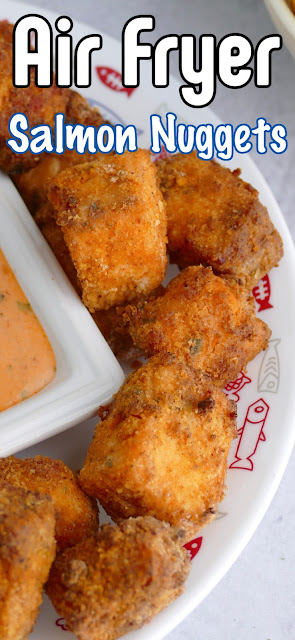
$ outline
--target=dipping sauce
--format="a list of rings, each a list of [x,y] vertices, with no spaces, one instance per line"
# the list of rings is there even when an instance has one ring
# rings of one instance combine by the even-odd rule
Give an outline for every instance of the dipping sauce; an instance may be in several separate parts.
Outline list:
[[[0,248],[0,412],[33,395],[45,387],[54,378],[56,370],[55,356],[47,337],[40,323],[18,283],[3,253]]]

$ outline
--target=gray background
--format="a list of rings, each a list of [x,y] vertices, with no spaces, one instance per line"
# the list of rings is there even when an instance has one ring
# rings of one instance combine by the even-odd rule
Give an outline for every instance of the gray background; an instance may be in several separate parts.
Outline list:
[[[295,453],[293,452],[289,465],[275,497],[266,515],[251,541],[228,573],[211,593],[188,618],[168,636],[166,640],[293,640],[295,636],[295,547],[294,543],[295,519],[294,481],[295,473]],[[214,33],[218,39],[224,35],[235,32],[247,35],[255,44],[265,35],[275,32],[262,1],[256,0],[141,0],[100,0],[30,0],[31,4],[53,10],[90,24],[95,32],[104,31],[120,40],[123,25],[132,15],[151,14],[157,19],[154,39],[169,33],[193,33],[197,36],[203,33]],[[294,240],[295,234],[295,218],[293,209],[295,198],[295,178],[293,178],[295,158],[295,62],[285,48],[273,56],[273,78],[272,87],[258,90],[252,83],[245,88],[234,91],[218,85],[216,98],[211,106],[221,119],[234,124],[246,122],[253,126],[257,117],[264,115],[272,125],[279,122],[287,126],[289,146],[286,153],[278,157],[270,153],[260,156],[253,152],[252,156],[271,187],[280,205]],[[178,76],[177,56],[171,56],[171,71]]]

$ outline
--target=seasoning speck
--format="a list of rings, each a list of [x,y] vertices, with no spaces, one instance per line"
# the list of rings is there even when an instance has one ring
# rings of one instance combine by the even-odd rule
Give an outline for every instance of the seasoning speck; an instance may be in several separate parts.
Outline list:
[[[32,313],[33,311],[31,306],[29,302],[23,302],[17,301],[17,305],[20,310],[24,312],[28,312]]]

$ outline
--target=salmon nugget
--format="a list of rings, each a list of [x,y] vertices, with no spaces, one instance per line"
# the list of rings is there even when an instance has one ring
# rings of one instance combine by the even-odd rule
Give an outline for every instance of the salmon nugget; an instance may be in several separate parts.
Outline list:
[[[162,192],[166,201],[168,225],[168,244],[171,260],[182,267],[201,264],[210,265],[217,274],[231,276],[250,289],[273,267],[277,265],[283,254],[282,239],[271,222],[266,208],[259,201],[257,191],[249,184],[239,178],[240,169],[232,172],[214,161],[205,161],[198,158],[196,152],[187,155],[179,154],[158,162],[158,173]]]
[[[78,279],[77,272],[73,263],[61,229],[56,223],[52,205],[47,200],[43,205],[35,214],[34,218],[42,234],[48,243],[50,247],[71,283],[75,289],[80,295],[81,289]]]
[[[21,488],[16,488],[7,483],[1,481],[0,496],[0,636],[2,640],[24,640],[32,630],[42,601],[42,592],[55,556],[55,540],[54,535],[55,521],[53,505],[49,497],[27,491]]]
[[[122,317],[117,315],[117,307],[113,307],[105,311],[96,311],[92,316],[97,326],[113,352],[117,358],[124,360],[131,360],[140,357],[141,353],[139,349],[135,346]]]
[[[56,224],[55,220],[52,216],[52,205],[47,201],[38,211],[35,216],[35,220],[39,228],[72,285],[80,296],[81,294],[81,287],[78,279],[77,272],[73,263],[61,228]],[[108,310],[104,310],[97,311],[92,314],[93,319],[105,339],[116,356],[127,360],[140,356],[140,350],[134,346],[133,342],[122,316],[118,315],[114,306]]]
[[[51,204],[47,201],[38,211],[35,215],[35,220],[39,228],[72,285],[80,296],[81,294],[81,287],[78,279],[77,272],[71,258],[69,250],[65,242],[64,236],[61,228],[57,225],[53,216],[53,209]],[[105,339],[116,356],[125,359],[129,359],[140,356],[140,350],[134,346],[132,339],[129,333],[123,318],[117,315],[115,307],[105,311],[97,311],[92,314],[93,319]]]
[[[108,121],[104,119],[101,113],[97,107],[91,106],[88,102],[82,95],[77,92],[73,90],[69,90],[69,98],[67,103],[66,112],[66,123],[81,124],[85,126],[93,126],[98,127],[102,124],[108,123]]]
[[[92,314],[93,319],[105,339],[116,356],[126,360],[128,360],[140,357],[140,351],[134,344],[122,316],[124,307],[120,307],[120,314],[117,313],[117,308],[113,307],[109,309],[97,311]],[[35,215],[35,220],[38,226],[71,283],[79,295],[81,295],[81,287],[78,279],[77,272],[73,263],[61,228],[56,224],[52,205],[48,201],[39,209]],[[161,287],[156,289],[158,296]]]
[[[0,167],[7,172],[22,170],[34,165],[39,161],[40,157],[29,152],[22,154],[15,153],[7,146],[6,141],[9,137],[8,125],[11,116],[18,112],[26,114],[29,120],[30,128],[45,123],[53,127],[55,113],[64,112],[68,99],[68,90],[59,88],[54,84],[50,87],[43,88],[35,86],[34,69],[31,69],[30,78],[30,86],[26,88],[17,88],[13,86],[12,49],[12,39],[13,25],[0,20]]]
[[[65,240],[77,271],[83,294],[83,302],[91,312],[102,309],[108,309],[149,293],[158,286],[164,277],[166,266],[166,217],[163,199],[157,185],[156,170],[147,151],[139,150],[133,153],[126,152],[122,155],[102,156],[96,161],[65,170],[50,182],[48,196],[55,209],[57,222],[62,228]]]
[[[142,355],[140,350],[134,343],[128,330],[126,320],[124,320],[125,310],[129,306],[127,305],[119,307],[113,307],[108,310],[95,312],[93,318],[97,325],[116,357],[126,361],[139,358]],[[164,287],[161,285],[148,296],[140,299],[138,303],[140,305],[141,301],[149,299],[151,297],[163,295],[164,291]]]
[[[43,153],[38,164],[28,171],[13,176],[13,180],[29,210],[33,214],[47,202],[47,185],[49,180],[53,178],[59,173],[66,168],[94,160],[96,159],[96,155],[87,152],[80,154],[73,150],[66,149],[63,154],[50,153],[50,154]],[[91,125],[97,127],[106,122],[97,108],[91,107],[81,95],[74,91],[70,90],[65,115],[67,123],[80,124],[87,126]]]
[[[127,306],[123,315],[134,343],[148,356],[163,352],[168,352],[184,356],[186,360],[210,376],[218,386],[223,386],[230,380],[234,380],[247,363],[255,357],[261,350],[266,348],[271,332],[267,325],[255,316],[255,301],[248,291],[233,281],[224,280],[214,275],[211,268],[191,266],[187,268],[169,283],[163,296]]]
[[[50,496],[55,510],[56,522],[56,538],[59,550],[73,545],[96,532],[98,527],[98,512],[96,503],[87,496],[81,489],[73,472],[60,460],[54,460],[47,457],[38,456],[34,458],[20,459],[11,456],[0,459],[0,482],[5,481],[16,487],[20,487],[32,491],[36,491]]]
[[[12,176],[14,183],[29,210],[33,216],[43,205],[48,204],[47,193],[47,186],[49,181],[66,168],[87,162],[96,157],[96,156],[86,153],[82,155],[73,150],[65,150],[64,154],[47,153],[43,153],[41,158],[38,164],[29,170],[23,173],[16,174]]]
[[[106,410],[102,422],[98,424],[79,478],[81,485],[86,492],[98,498],[105,509],[115,521],[131,516],[150,515],[185,529],[187,541],[193,537],[199,529],[215,517],[218,505],[224,496],[228,453],[231,442],[236,435],[236,419],[235,404],[207,379],[172,355],[164,355],[151,358],[147,364],[130,375],[117,394],[113,402]]]
[[[151,517],[139,518],[123,521],[119,526],[105,525],[101,528],[97,538],[92,538],[69,549],[58,556],[53,566],[47,588],[47,592],[59,614],[64,617],[67,627],[81,640],[112,640],[147,623],[183,591],[185,582],[190,570],[190,562],[187,552],[180,546],[183,532]]]

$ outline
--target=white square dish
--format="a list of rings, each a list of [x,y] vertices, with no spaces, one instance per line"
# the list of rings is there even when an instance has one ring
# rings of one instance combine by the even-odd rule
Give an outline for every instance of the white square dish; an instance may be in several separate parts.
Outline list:
[[[87,310],[71,285],[43,237],[10,179],[1,172],[0,177],[1,202],[0,207],[0,247],[47,335],[56,357],[56,373],[52,382],[35,395],[10,408],[0,412],[0,456],[8,455],[40,441],[68,428],[94,415],[100,404],[106,403],[123,382],[124,375],[120,366]]]

